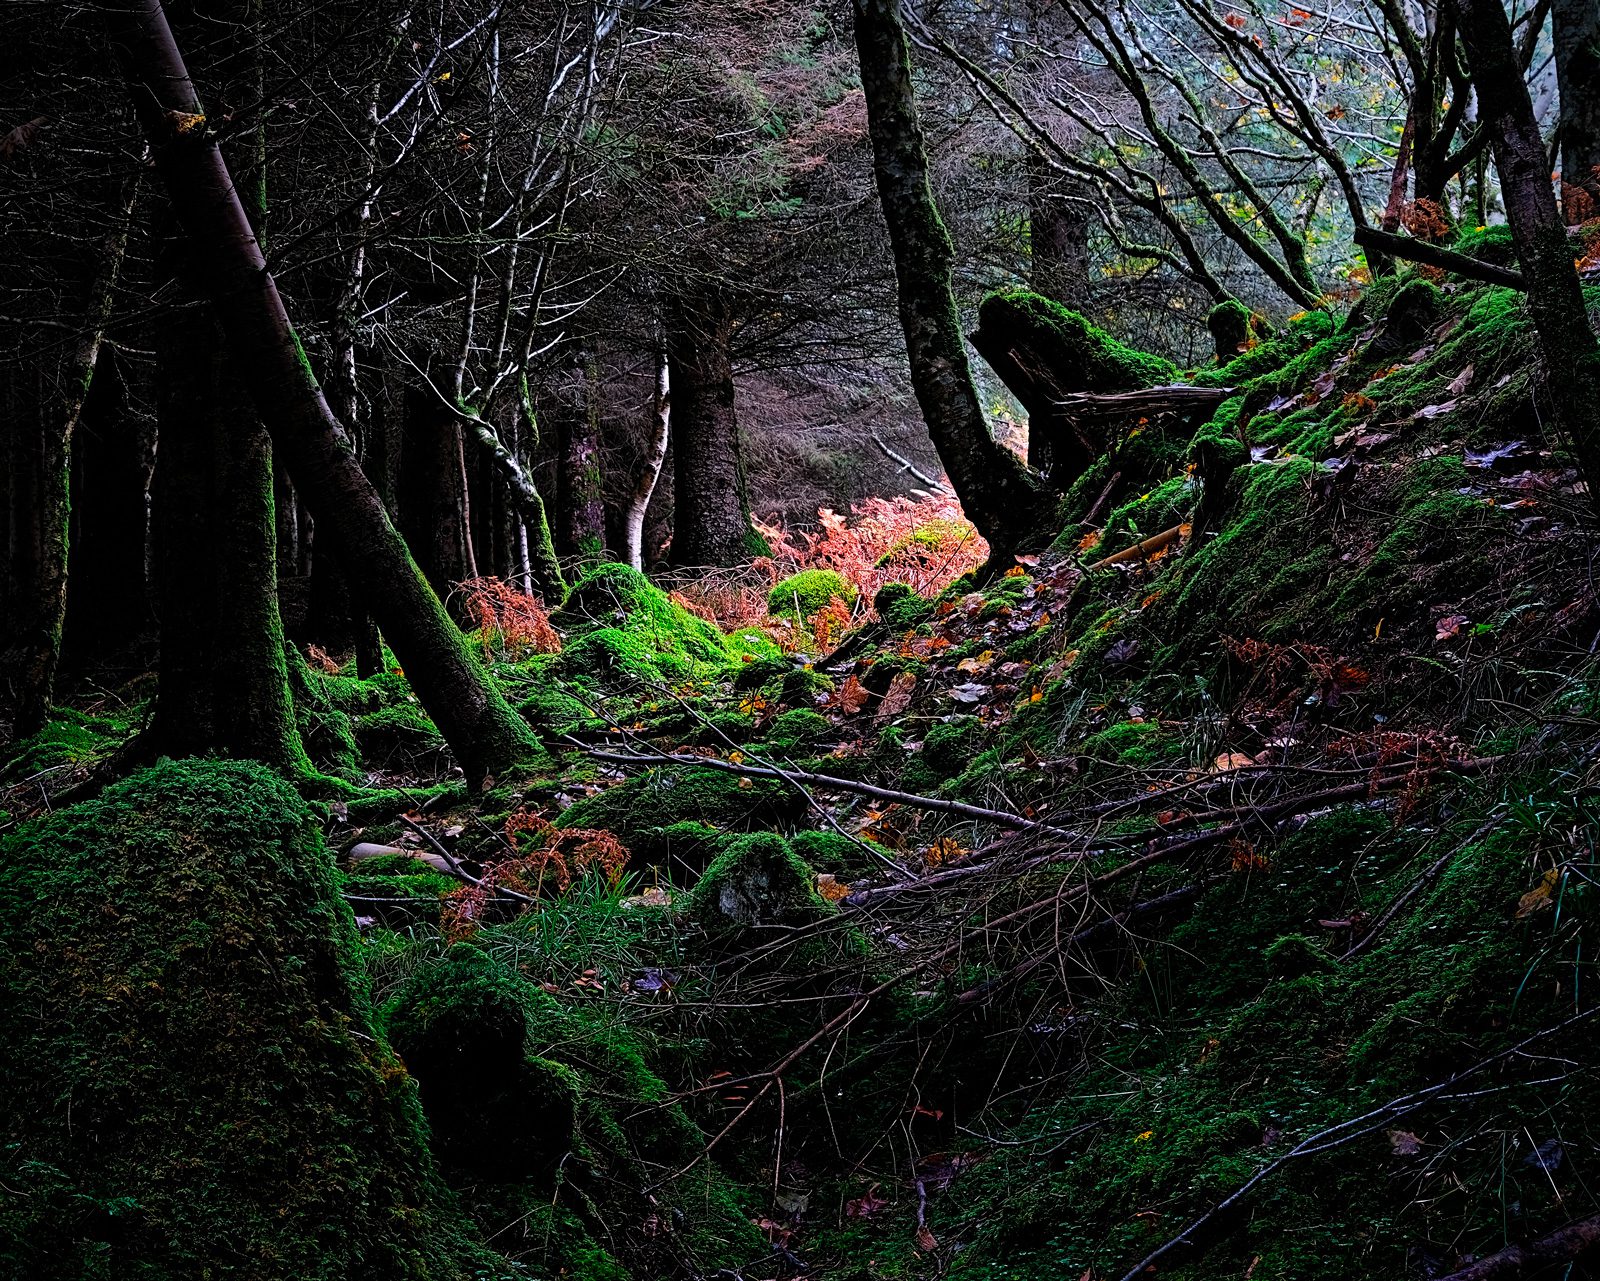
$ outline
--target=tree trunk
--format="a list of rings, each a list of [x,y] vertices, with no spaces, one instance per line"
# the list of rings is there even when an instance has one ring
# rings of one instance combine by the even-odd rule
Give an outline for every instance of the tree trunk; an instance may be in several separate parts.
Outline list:
[[[210,307],[186,308],[161,328],[157,369],[159,445],[153,497],[157,540],[156,579],[161,642],[157,707],[145,746],[150,753],[180,756],[219,754],[264,760],[294,777],[313,774],[295,726],[278,606],[271,452],[267,434],[241,395]]]
[[[663,347],[655,353],[656,378],[652,409],[651,433],[635,484],[625,511],[623,541],[628,564],[636,570],[644,571],[643,540],[646,514],[667,452],[671,423],[670,375],[666,351]]]
[[[462,500],[462,479],[460,467],[461,430],[456,420],[429,392],[415,391],[406,410],[400,468],[400,526],[406,540],[433,590],[451,606],[451,613],[460,621],[466,621],[453,594],[458,583],[471,576],[466,553],[468,537]]]
[[[99,669],[108,663],[125,663],[150,640],[154,630],[147,569],[150,538],[149,500],[155,451],[155,424],[128,411],[120,359],[114,347],[102,346],[92,386],[72,448],[70,560],[61,670]],[[120,684],[120,675],[111,675],[106,683]]]
[[[583,359],[581,368],[582,388],[580,403],[562,414],[558,460],[559,550],[565,555],[592,561],[602,558],[605,550],[605,513],[600,459],[599,390],[598,355],[590,354]]]
[[[735,566],[769,550],[751,524],[737,417],[730,349],[734,315],[728,298],[716,290],[706,290],[680,301],[672,310],[667,337],[669,375],[674,397],[674,516],[670,558],[676,566]]]
[[[1499,0],[1454,0],[1458,23],[1472,67],[1483,128],[1489,131],[1513,240],[1527,285],[1528,302],[1545,366],[1545,383],[1558,429],[1567,434],[1588,487],[1591,503],[1600,504],[1600,346],[1591,329],[1565,228],[1554,199],[1546,153],[1515,50],[1509,22]]]
[[[1019,460],[993,438],[977,396],[963,342],[951,285],[953,247],[932,198],[923,135],[916,113],[908,45],[896,0],[855,0],[855,35],[867,108],[877,186],[894,254],[901,318],[916,395],[937,452],[967,515],[1001,561],[1041,532],[1045,509],[1040,489]],[[679,384],[677,401],[682,412],[684,390]]]
[[[1032,160],[1029,167],[1030,223],[1030,282],[1034,291],[1075,310],[1084,310],[1087,296],[1090,219],[1087,195],[1055,191],[1049,168],[1041,160]]]
[[[1600,0],[1553,0],[1551,14],[1560,107],[1558,130],[1566,219],[1570,224],[1600,215]],[[1583,198],[1565,192],[1567,187],[1582,193]]]
[[[338,557],[351,583],[388,638],[420,699],[450,744],[470,786],[537,749],[537,742],[488,677],[411,558],[320,390],[215,143],[205,134],[203,113],[159,0],[128,0],[106,6],[111,29],[143,125],[178,214],[205,263],[205,276],[238,370],[270,431],[279,454],[318,525],[319,543]]]
[[[72,442],[95,375],[105,328],[110,316],[113,295],[125,253],[136,188],[131,183],[118,215],[116,227],[102,245],[83,321],[83,330],[59,374],[60,396],[41,396],[26,461],[34,467],[32,503],[18,512],[29,521],[28,554],[20,563],[28,569],[14,610],[20,621],[14,652],[17,701],[14,731],[18,737],[34,733],[43,726],[52,707],[66,611],[69,558],[70,487]]]

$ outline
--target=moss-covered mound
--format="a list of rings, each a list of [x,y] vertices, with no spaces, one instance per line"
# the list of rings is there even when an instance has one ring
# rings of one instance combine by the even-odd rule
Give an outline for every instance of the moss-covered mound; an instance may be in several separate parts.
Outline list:
[[[624,565],[609,562],[590,569],[573,587],[562,609],[552,616],[552,622],[570,636],[565,652],[549,670],[571,678],[599,675],[622,676],[660,685],[714,674],[750,655],[765,656],[776,654],[776,648],[755,633],[726,638],[713,625],[691,613],[642,574]]]
[[[665,766],[639,775],[578,802],[565,811],[557,823],[563,828],[609,830],[630,844],[646,832],[693,820],[709,823],[721,828],[739,828],[793,819],[804,812],[806,801],[795,789],[778,780],[743,778],[705,766]]]
[[[427,1152],[413,1085],[371,1027],[365,993],[351,984],[352,926],[312,816],[293,791],[263,768],[241,763],[165,762],[83,804],[34,823],[0,843],[0,913],[8,945],[0,989],[0,1069],[6,1082],[4,1199],[0,1199],[0,1271],[11,1276],[125,1279],[219,1276],[274,1278],[445,1278],[498,1275],[492,1261],[464,1237]]]
[[[858,593],[853,585],[835,571],[824,569],[809,569],[781,580],[770,589],[767,601],[768,610],[775,615],[789,615],[803,620],[828,607],[831,602],[838,600],[848,607],[854,604]]]
[[[586,1007],[565,1005],[497,957],[472,944],[457,944],[416,971],[385,1011],[390,1036],[421,1085],[423,1102],[453,1171],[470,1185],[467,1195],[483,1222],[498,1229],[497,1245],[548,1275],[611,1281],[672,1275],[714,1275],[760,1255],[762,1244],[722,1173],[704,1157],[704,1139],[647,1063],[644,1039]]]

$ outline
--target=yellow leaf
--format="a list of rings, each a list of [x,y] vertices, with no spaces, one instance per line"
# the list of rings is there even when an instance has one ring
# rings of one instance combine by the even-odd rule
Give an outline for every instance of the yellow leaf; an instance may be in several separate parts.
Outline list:
[[[1153,1138],[1154,1130],[1147,1130],[1135,1136],[1133,1140],[1136,1143],[1148,1142]]]
[[[817,878],[817,891],[826,900],[830,902],[838,902],[849,895],[851,889],[848,884],[838,881],[834,875],[829,873],[818,873]]]

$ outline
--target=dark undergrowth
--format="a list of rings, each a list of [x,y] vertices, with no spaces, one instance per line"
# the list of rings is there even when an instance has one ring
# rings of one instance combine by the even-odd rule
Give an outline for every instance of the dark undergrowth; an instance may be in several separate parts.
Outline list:
[[[628,569],[594,569],[554,617],[563,652],[520,656],[484,637],[499,678],[551,750],[549,765],[469,800],[403,678],[296,669],[302,733],[318,769],[344,786],[300,796],[246,764],[167,762],[60,814],[43,812],[139,728],[148,688],[80,704],[10,751],[1,774],[7,966],[5,1246],[30,1276],[289,1275],[932,1278],[1428,1278],[1596,1212],[1597,1029],[1593,926],[1600,688],[1586,498],[1558,443],[1541,438],[1527,318],[1512,291],[1409,279],[1376,285],[1349,317],[1305,316],[1194,380],[1235,389],[1206,423],[1143,422],[1067,490],[1053,549],[999,579],[959,582],[934,600],[886,587],[869,622],[829,654],[788,651],[754,628],[730,638]],[[1149,558],[1095,563],[1176,525],[1183,534]]]

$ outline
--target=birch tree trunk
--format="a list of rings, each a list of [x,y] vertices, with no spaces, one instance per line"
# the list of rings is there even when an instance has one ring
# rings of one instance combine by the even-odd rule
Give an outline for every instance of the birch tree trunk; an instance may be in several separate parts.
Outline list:
[[[624,545],[628,563],[635,570],[643,571],[643,536],[647,510],[657,484],[668,446],[671,422],[670,375],[666,351],[663,345],[655,354],[656,371],[651,434],[636,482],[624,515]]]

